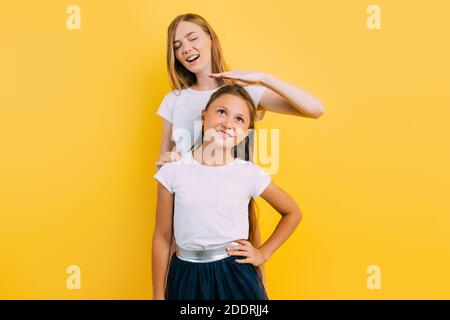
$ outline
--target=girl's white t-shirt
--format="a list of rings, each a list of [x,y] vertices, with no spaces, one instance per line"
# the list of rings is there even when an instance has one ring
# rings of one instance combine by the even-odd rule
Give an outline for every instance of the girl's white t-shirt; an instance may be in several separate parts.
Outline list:
[[[254,163],[237,158],[228,164],[221,166],[209,166],[200,163],[193,158],[192,152],[187,152],[177,161],[164,164],[154,176],[168,191],[174,194],[174,232],[176,244],[182,248],[195,250],[213,248],[238,239],[248,239],[249,231],[249,222],[248,205],[251,198],[256,198],[264,191],[271,181],[271,177],[260,167]]]
[[[171,123],[172,123],[172,138],[176,144],[177,148],[181,151],[181,154],[188,152],[201,136],[201,114],[212,94],[221,87],[206,91],[197,91],[188,87],[180,90],[174,90],[165,95],[156,113]],[[264,92],[267,87],[256,85],[248,85],[244,87],[251,97],[257,107]],[[262,120],[266,110],[258,110],[256,116],[256,120]]]

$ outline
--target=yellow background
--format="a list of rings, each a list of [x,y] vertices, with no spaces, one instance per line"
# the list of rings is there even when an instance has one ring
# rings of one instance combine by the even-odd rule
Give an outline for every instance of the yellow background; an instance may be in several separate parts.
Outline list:
[[[280,128],[280,171],[272,178],[296,199],[305,217],[296,232],[272,257],[267,264],[269,294],[272,299],[347,299],[450,298],[449,127],[450,111],[448,17],[450,6],[446,1],[261,1],[44,1],[5,1],[0,14],[0,149],[0,299],[151,299],[151,240],[154,222],[156,183],[153,178],[161,133],[161,119],[155,112],[169,86],[165,68],[166,27],[176,15],[192,11],[204,16],[213,26],[221,39],[226,59],[232,68],[264,71],[306,90],[323,101],[327,112],[318,120],[267,113],[259,128]],[[259,198],[264,236],[268,236],[278,221],[279,215]],[[367,8],[371,3],[381,6],[382,29],[378,31],[366,28]],[[81,30],[66,29],[67,8],[71,3],[81,6]],[[81,290],[68,290],[66,268],[70,265],[81,266]],[[368,265],[381,266],[381,290],[369,290],[366,285]]]

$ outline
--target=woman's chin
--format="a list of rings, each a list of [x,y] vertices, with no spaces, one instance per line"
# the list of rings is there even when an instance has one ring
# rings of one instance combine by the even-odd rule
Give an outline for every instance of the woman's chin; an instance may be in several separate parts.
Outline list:
[[[185,68],[190,72],[196,74],[200,72],[204,69],[204,66],[198,65],[200,64],[197,64],[193,65],[185,65]]]

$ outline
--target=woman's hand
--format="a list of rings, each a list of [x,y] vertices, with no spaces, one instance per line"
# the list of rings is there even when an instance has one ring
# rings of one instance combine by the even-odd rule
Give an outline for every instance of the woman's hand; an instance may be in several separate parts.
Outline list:
[[[217,78],[232,79],[240,81],[246,83],[251,84],[255,84],[264,85],[268,75],[267,73],[256,71],[248,71],[238,69],[219,73],[211,73],[208,75],[212,78]]]
[[[227,247],[227,250],[230,256],[243,256],[247,258],[243,259],[236,259],[235,262],[242,264],[249,263],[255,266],[258,266],[265,263],[267,260],[262,253],[260,249],[254,248],[250,241],[244,240],[238,240],[234,241],[241,244],[240,245]]]
[[[176,151],[168,151],[162,154],[156,163],[157,164],[155,164],[158,169],[163,165],[168,162],[172,162],[181,159],[181,152],[178,150],[174,150]]]

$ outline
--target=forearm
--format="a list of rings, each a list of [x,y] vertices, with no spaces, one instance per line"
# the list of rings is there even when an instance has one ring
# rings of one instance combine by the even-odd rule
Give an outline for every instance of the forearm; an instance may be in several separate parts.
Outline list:
[[[275,229],[271,236],[267,240],[259,249],[266,262],[273,254],[290,236],[295,230],[299,224],[302,218],[300,210],[282,216]]]
[[[164,300],[164,296],[166,284],[166,276],[170,254],[171,244],[170,239],[154,235],[153,239],[152,248],[152,271],[153,293],[153,300]]]
[[[161,139],[160,148],[160,156],[167,152],[169,152],[173,150],[175,146],[175,145],[174,141],[170,140],[167,139],[167,138],[163,138]]]
[[[293,85],[283,81],[267,73],[264,78],[262,84],[277,93],[285,99],[290,105],[300,112],[314,117],[318,117],[324,113],[324,108],[320,100],[314,97],[307,92]]]
[[[164,154],[164,153],[172,150],[175,145],[174,141],[172,139],[172,123],[164,119],[163,122],[162,129],[162,133],[160,145],[160,156]]]

